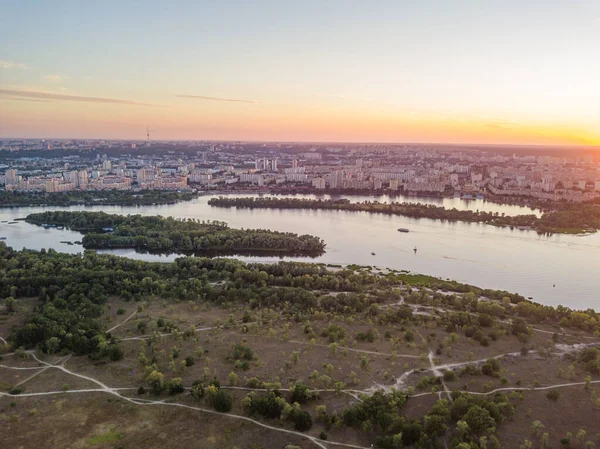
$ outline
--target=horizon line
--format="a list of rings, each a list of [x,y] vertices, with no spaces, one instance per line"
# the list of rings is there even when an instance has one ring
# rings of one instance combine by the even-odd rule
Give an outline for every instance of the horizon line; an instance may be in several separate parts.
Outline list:
[[[242,143],[305,144],[331,144],[354,145],[433,145],[462,146],[513,147],[527,147],[566,148],[573,147],[600,150],[600,144],[554,144],[532,143],[475,143],[453,142],[420,142],[398,141],[347,141],[287,140],[270,140],[234,139],[187,139],[175,138],[173,139],[159,139],[151,140],[150,143],[169,142],[208,142],[229,143],[233,142]],[[148,141],[143,138],[136,139],[130,138],[115,138],[97,137],[93,138],[73,137],[28,137],[0,136],[0,140],[86,140],[97,141],[101,140],[110,141],[115,141],[138,142],[147,143]]]

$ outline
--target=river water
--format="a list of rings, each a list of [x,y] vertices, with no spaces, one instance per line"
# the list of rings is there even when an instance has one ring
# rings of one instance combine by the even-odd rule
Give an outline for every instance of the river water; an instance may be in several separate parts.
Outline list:
[[[67,210],[100,210],[110,213],[172,216],[226,221],[231,227],[272,229],[320,236],[327,243],[326,254],[317,258],[300,258],[284,259],[341,264],[358,264],[407,270],[451,279],[487,288],[503,289],[521,294],[543,304],[600,309],[600,234],[582,236],[564,235],[541,236],[532,231],[513,230],[474,223],[453,223],[362,212],[307,210],[228,209],[212,207],[207,204],[210,195],[174,205],[138,207],[103,206],[93,207],[72,207]],[[60,241],[79,241],[82,234],[67,230],[45,229],[19,221],[14,224],[0,223],[0,236],[5,236],[7,244],[17,249],[25,247],[33,249],[50,248],[74,254],[83,250],[80,245],[69,245]],[[464,200],[456,198],[430,199],[395,197],[390,200],[422,202],[460,209],[485,210],[510,215],[539,212],[524,207],[493,204],[482,200]],[[35,212],[65,209],[50,207],[0,208],[0,221],[11,221]],[[176,256],[140,254],[132,250],[115,250],[107,252],[144,260],[173,260]],[[269,262],[279,260],[273,257],[239,257],[247,261],[261,260]],[[351,201],[373,200],[372,197],[350,196]],[[409,233],[398,233],[399,226],[410,229]],[[389,201],[390,197],[378,197],[378,201]],[[295,196],[313,198],[313,194]]]

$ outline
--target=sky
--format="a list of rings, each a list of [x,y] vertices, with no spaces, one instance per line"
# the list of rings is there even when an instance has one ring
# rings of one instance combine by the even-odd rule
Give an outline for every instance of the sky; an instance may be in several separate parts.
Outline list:
[[[568,145],[600,145],[600,0],[527,0],[391,0],[157,1],[62,1],[0,0],[0,137],[144,139],[148,125],[152,139],[365,142],[403,142]]]

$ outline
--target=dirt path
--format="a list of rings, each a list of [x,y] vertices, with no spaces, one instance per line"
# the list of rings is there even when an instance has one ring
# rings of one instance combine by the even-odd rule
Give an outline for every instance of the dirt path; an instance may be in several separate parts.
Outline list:
[[[408,358],[419,359],[419,356],[408,354],[396,354],[388,353],[366,350],[351,348],[342,346],[338,346],[337,349],[343,351],[345,350],[353,352],[384,356],[397,357]],[[298,344],[314,346],[319,347],[328,348],[328,345],[315,343],[314,344],[309,342],[293,340],[289,340],[290,343],[294,343]]]
[[[126,388],[111,388],[95,378],[77,373],[70,370],[61,365],[55,365],[42,361],[33,353],[32,357],[47,368],[53,368],[58,369],[68,374],[87,380],[101,387],[97,389],[73,390],[45,392],[24,394],[13,396],[5,393],[0,393],[0,397],[3,396],[20,397],[39,396],[55,394],[68,394],[90,392],[101,392],[114,395],[129,402],[139,405],[159,405],[164,406],[179,407],[202,412],[246,421],[267,429],[298,436],[307,439],[322,449],[328,449],[328,445],[340,446],[357,449],[371,449],[366,447],[333,441],[323,441],[316,437],[299,432],[268,425],[245,416],[218,412],[214,410],[191,406],[173,402],[155,401],[135,399],[129,398],[121,395],[117,392]]]
[[[106,333],[107,333],[111,332],[125,324],[131,319],[139,313],[136,311],[135,311],[124,320],[120,323],[107,330]]]
[[[41,367],[39,371],[35,373],[23,380],[16,384],[15,387],[16,387],[20,386],[36,377],[37,376],[41,374],[50,368],[59,364],[64,364],[71,356],[71,354],[60,359],[52,365],[44,366],[46,367]]]

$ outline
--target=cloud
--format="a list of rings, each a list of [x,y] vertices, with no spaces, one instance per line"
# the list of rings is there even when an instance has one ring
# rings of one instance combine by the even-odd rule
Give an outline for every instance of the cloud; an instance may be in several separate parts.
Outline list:
[[[69,79],[69,77],[60,75],[44,75],[44,79],[45,79],[51,82],[58,83],[63,81],[67,79]]]
[[[56,100],[63,101],[84,102],[99,103],[118,104],[149,107],[169,107],[164,105],[160,105],[138,102],[128,100],[98,97],[93,97],[74,95],[69,95],[47,92],[31,91],[4,89],[0,89],[0,95],[12,97],[42,100]]]
[[[192,95],[176,95],[177,97],[182,98],[186,98],[204,100],[210,101],[233,102],[242,103],[255,104],[259,104],[259,101],[250,100],[238,99],[226,98],[206,96]]]
[[[18,101],[35,102],[48,102],[48,100],[36,99],[17,98],[3,97],[0,96],[0,100]]]
[[[26,64],[8,61],[0,60],[0,68],[9,69],[17,69],[26,70],[27,68]]]

